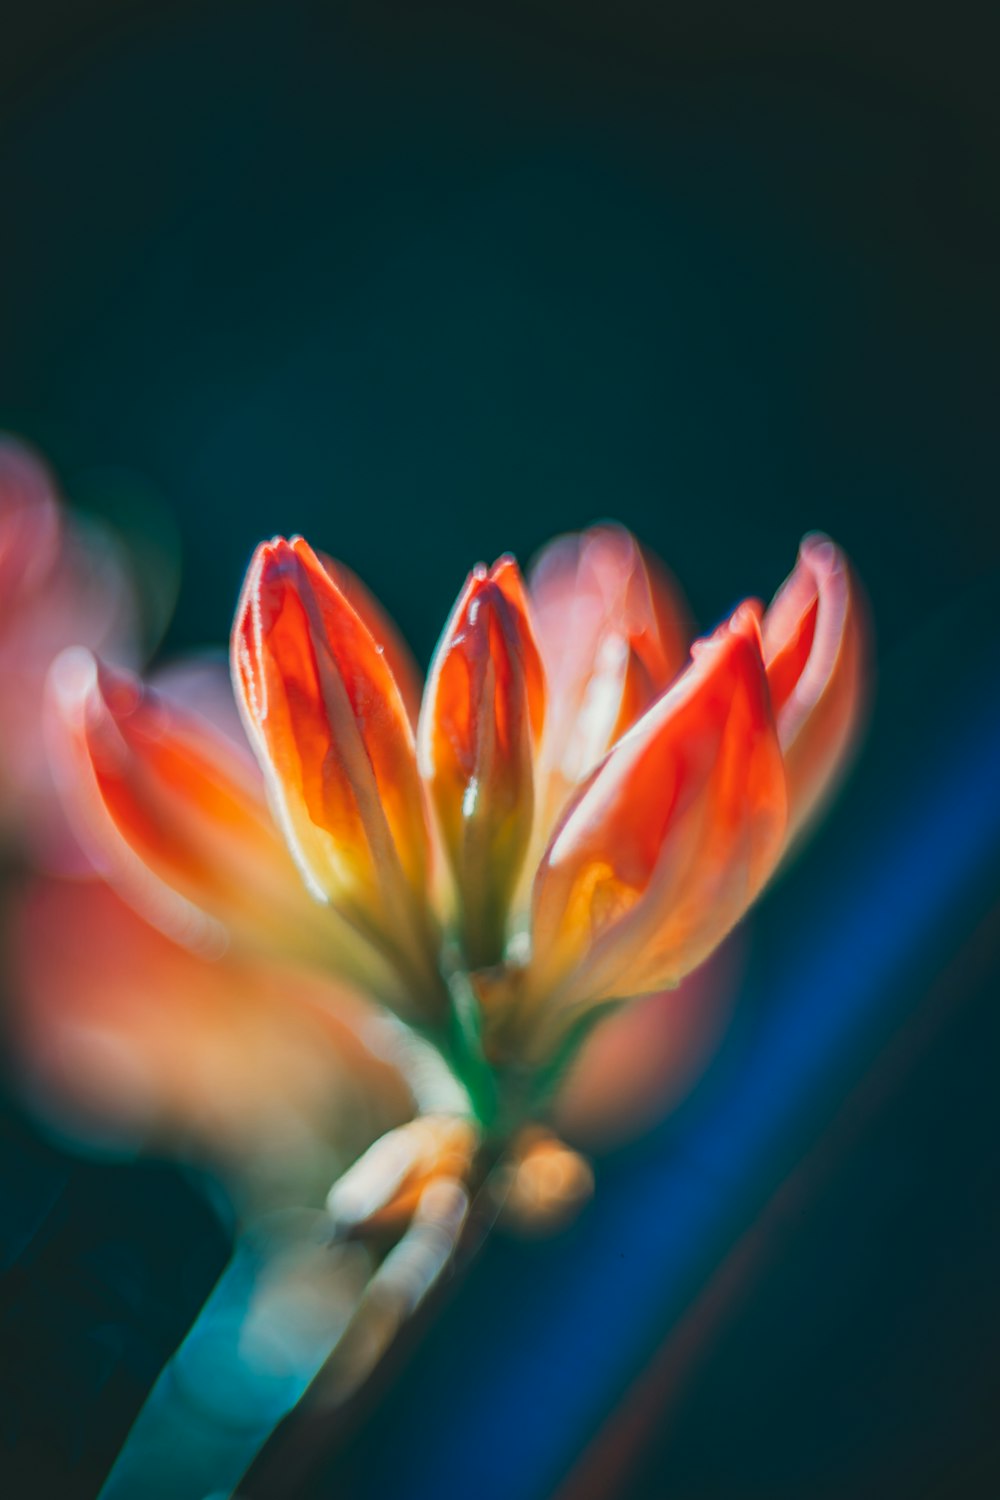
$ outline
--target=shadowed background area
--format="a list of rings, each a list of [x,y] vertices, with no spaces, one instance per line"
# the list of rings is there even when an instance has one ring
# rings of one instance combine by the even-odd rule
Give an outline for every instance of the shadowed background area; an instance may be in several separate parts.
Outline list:
[[[831,861],[846,892],[880,858],[868,834],[899,782],[916,788],[922,767],[959,766],[978,725],[976,702],[996,694],[997,442],[1000,348],[1000,105],[982,7],[898,26],[889,9],[575,4],[494,6],[106,5],[40,7],[15,18],[0,57],[0,175],[6,206],[0,256],[0,422],[49,456],[69,499],[160,545],[176,532],[182,584],[163,652],[225,639],[246,559],[261,536],[297,530],[347,562],[378,592],[425,662],[470,563],[511,549],[524,560],[553,533],[608,515],[625,522],[669,562],[704,627],[747,592],[767,597],[789,570],[802,531],[826,528],[851,554],[873,605],[880,683],[867,753],[838,813],[770,898],[753,933],[750,996]],[[919,974],[885,985],[896,1013],[934,1001],[935,1039],[892,1075],[788,1230],[680,1396],[650,1395],[640,1437],[604,1456],[599,1492],[719,1499],[746,1495],[994,1494],[997,1464],[987,1421],[1000,1311],[982,1267],[996,1260],[996,1107],[984,1058],[996,1055],[996,924],[973,931],[1000,896],[997,862],[979,858],[964,906],[939,898],[942,939]],[[201,1187],[168,1167],[80,1167],[10,1107],[4,1150],[5,1263],[3,1386],[16,1397],[5,1437],[30,1493],[88,1494],[224,1259],[227,1227],[209,1214]],[[426,1366],[445,1385],[490,1360],[476,1334],[477,1307],[534,1276],[533,1254],[575,1256],[573,1234],[553,1248],[488,1251],[435,1331]],[[358,1495],[401,1480],[374,1462],[422,1369],[416,1352],[382,1415],[368,1411],[343,1469]],[[950,849],[949,786],[936,781],[939,817],[910,861],[931,867]],[[608,1177],[649,1193],[652,1168],[625,1152]],[[873,962],[880,920],[870,916],[856,965]],[[143,1267],[133,1296],[118,1252]],[[565,1451],[581,1451],[592,1431],[567,1431]],[[915,1467],[914,1424],[933,1458]]]

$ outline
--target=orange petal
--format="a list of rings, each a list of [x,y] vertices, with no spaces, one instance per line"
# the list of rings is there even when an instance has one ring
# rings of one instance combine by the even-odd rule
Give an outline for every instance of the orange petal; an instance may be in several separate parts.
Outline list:
[[[784,769],[770,708],[755,608],[745,604],[711,637],[695,646],[693,664],[617,745],[571,803],[539,868],[533,899],[533,952],[524,987],[542,1009],[537,1021],[543,1033],[554,1011],[572,1012],[578,1004],[645,993],[672,985],[703,960],[744,912],[775,865],[784,841],[786,810]]]
[[[284,967],[200,959],[157,933],[101,883],[38,881],[19,899],[11,926],[12,954],[11,1016],[14,1048],[37,1102],[84,1134],[131,1142],[148,1139],[194,1144],[260,1178],[267,1173],[271,1192],[325,1191],[331,1168],[338,1171],[377,1135],[406,1116],[409,1094],[395,1070],[371,1055],[358,1039],[367,1008],[335,984]]]
[[[666,1118],[702,1075],[729,1021],[736,998],[741,964],[739,934],[735,933],[672,990],[647,995],[611,1012],[588,1036],[561,1081],[553,1105],[553,1119],[559,1133],[578,1146],[604,1149],[635,1139]]]
[[[422,695],[422,676],[409,648],[391,618],[359,578],[342,563],[321,552],[316,555],[340,592],[362,620],[384,657],[397,684],[412,726],[416,728]]]
[[[279,539],[258,547],[245,584],[233,632],[233,676],[246,727],[265,773],[272,801],[297,861],[313,891],[331,904],[358,930],[386,949],[418,985],[430,985],[436,937],[427,904],[428,836],[413,737],[400,690],[380,646],[310,547],[300,538],[290,542]]]
[[[762,622],[764,656],[778,733],[788,773],[791,830],[797,832],[823,801],[844,765],[861,717],[864,697],[865,619],[844,553],[826,537],[814,533],[803,539],[796,567],[776,595]]]
[[[232,939],[245,946],[296,953],[329,962],[334,957],[336,936],[325,910],[309,898],[267,808],[260,778],[251,756],[197,714],[188,714],[144,686],[133,675],[106,667],[84,649],[75,648],[57,659],[50,681],[50,737],[65,800],[82,842],[124,897],[172,938],[205,952],[218,952]]]
[[[496,963],[502,955],[508,906],[530,841],[534,804],[534,757],[544,718],[545,686],[519,572],[512,559],[503,558],[489,570],[479,566],[470,576],[450,618],[432,663],[420,724],[420,765],[436,810],[457,888],[464,944],[471,965]]]
[[[588,1161],[547,1129],[532,1125],[521,1130],[511,1143],[508,1154],[494,1175],[489,1187],[497,1200],[501,1218],[508,1227],[528,1236],[548,1235],[566,1227],[592,1195],[594,1187],[593,1171]]]
[[[623,527],[604,525],[559,538],[543,550],[529,578],[539,644],[549,684],[550,708],[543,757],[555,801],[592,769],[610,746],[632,725],[684,667],[690,637],[686,612],[675,584],[658,561],[643,550]]]

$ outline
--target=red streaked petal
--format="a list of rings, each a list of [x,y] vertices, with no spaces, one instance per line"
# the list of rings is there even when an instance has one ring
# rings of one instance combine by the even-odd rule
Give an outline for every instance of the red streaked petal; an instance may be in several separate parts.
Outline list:
[[[50,737],[63,794],[82,842],[126,898],[173,938],[200,949],[219,950],[231,938],[250,946],[329,957],[334,945],[325,914],[305,893],[293,864],[270,817],[252,758],[206,721],[166,701],[130,674],[112,669],[78,647],[58,659],[50,680]]]
[[[244,722],[265,773],[273,801],[294,854],[311,887],[369,937],[402,955],[424,978],[435,939],[427,899],[429,851],[427,827],[413,737],[402,696],[382,649],[308,544],[301,539],[261,544],[250,567],[233,630],[233,674]]]
[[[562,992],[560,1006],[649,992],[675,983],[705,958],[741,916],[774,867],[784,842],[786,807],[784,769],[770,708],[755,608],[744,605],[708,639],[695,645],[692,665],[611,752],[570,805],[540,865],[533,898],[533,955],[525,979],[526,988],[544,1006],[545,993]]]
[[[402,697],[411,725],[416,729],[422,694],[422,674],[409,648],[392,619],[362,581],[346,565],[319,551],[317,557],[342,595],[359,616],[384,656]]]
[[[686,608],[668,571],[622,527],[604,525],[557,539],[542,551],[530,574],[530,593],[537,625],[539,644],[550,686],[550,715],[544,750],[544,764],[553,781],[553,802],[591,770],[612,743],[627,731],[684,666],[690,637]]]
[[[845,557],[834,543],[818,533],[804,537],[795,569],[778,591],[762,622],[765,662],[778,733],[787,767],[792,830],[797,831],[822,802],[843,766],[860,721],[864,700],[865,612]]]
[[[547,700],[547,688],[542,661],[536,641],[533,620],[533,612],[520,570],[513,556],[505,555],[495,563],[488,576],[506,600],[513,617],[512,641],[519,658],[523,676],[528,722],[533,744],[537,745],[543,733]]]
[[[432,663],[420,724],[420,765],[435,808],[457,888],[464,942],[470,962],[477,966],[498,961],[502,953],[507,911],[531,836],[534,804],[534,756],[544,719],[545,686],[520,575],[512,559],[503,558],[488,571],[481,567],[471,574],[455,606]]]

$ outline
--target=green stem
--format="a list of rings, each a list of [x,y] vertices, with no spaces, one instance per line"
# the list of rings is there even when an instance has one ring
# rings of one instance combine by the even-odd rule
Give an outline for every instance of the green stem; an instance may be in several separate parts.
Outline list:
[[[452,1001],[447,1032],[443,1040],[446,1057],[467,1091],[476,1117],[485,1130],[490,1130],[496,1117],[498,1102],[495,1076],[484,1055],[482,1043],[479,1006],[465,973],[458,970],[452,977],[449,984]]]

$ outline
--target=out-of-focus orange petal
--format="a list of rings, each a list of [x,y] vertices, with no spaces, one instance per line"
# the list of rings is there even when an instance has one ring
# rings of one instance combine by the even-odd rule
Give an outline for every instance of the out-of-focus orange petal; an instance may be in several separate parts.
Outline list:
[[[707,956],[744,912],[773,869],[784,842],[786,818],[785,776],[764,674],[756,609],[745,604],[711,637],[695,646],[693,664],[617,745],[572,801],[540,865],[533,898],[533,953],[525,978],[525,991],[538,1004],[539,1035],[580,1004],[646,993],[675,983]]]
[[[543,1236],[558,1231],[570,1222],[593,1193],[595,1175],[588,1161],[547,1129],[534,1125],[522,1129],[510,1144],[509,1152],[490,1181],[490,1188],[498,1203],[500,1218],[508,1227],[528,1236]]]
[[[309,1187],[320,1200],[333,1171],[340,1170],[382,1130],[398,1123],[410,1108],[407,1090],[396,1072],[359,1041],[367,1011],[348,991],[303,972],[258,962],[204,961],[157,933],[101,882],[37,881],[17,902],[9,932],[12,966],[10,1025],[23,1080],[41,1106],[86,1136],[129,1142],[152,1139],[196,1146],[257,1177],[258,1185],[279,1196]]]
[[[227,652],[213,648],[169,660],[151,673],[147,680],[150,687],[169,704],[178,706],[184,714],[207,722],[213,730],[234,746],[243,761],[253,758],[234,696]],[[263,782],[255,769],[255,777],[262,790]]]
[[[737,931],[674,989],[645,996],[611,1012],[589,1035],[561,1081],[553,1103],[553,1120],[559,1132],[573,1144],[602,1149],[636,1138],[666,1117],[700,1077],[731,1016],[738,988],[740,943]]]
[[[417,985],[429,984],[435,938],[427,897],[429,848],[422,789],[417,770],[413,735],[399,687],[385,656],[366,625],[307,543],[277,539],[258,548],[247,576],[233,631],[233,676],[244,721],[266,777],[271,800],[296,859],[311,888],[363,934],[386,948]]]
[[[686,610],[676,586],[660,562],[642,550],[625,528],[601,524],[582,533],[559,537],[541,552],[528,580],[539,644],[549,684],[550,710],[542,756],[552,802],[556,803],[594,767],[613,742],[626,732],[685,665],[690,637]]]
[[[534,806],[534,757],[544,718],[545,686],[519,571],[512,559],[503,558],[489,570],[479,566],[470,576],[450,618],[432,663],[419,730],[420,766],[432,798],[456,884],[465,950],[473,966],[496,963],[502,955],[508,906],[531,838]]]
[[[866,616],[843,552],[826,537],[814,533],[803,539],[796,567],[776,595],[762,622],[764,656],[780,744],[784,753],[788,775],[791,831],[796,833],[823,801],[843,766],[863,713]]]
[[[127,673],[101,665],[90,653],[76,647],[56,661],[50,682],[50,741],[65,800],[82,842],[121,894],[168,935],[204,952],[220,952],[230,939],[255,950],[277,950],[331,962],[336,956],[336,936],[326,911],[308,896],[267,808],[260,777],[250,755],[196,714],[185,713]]]

